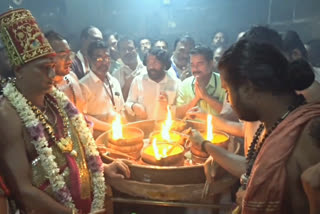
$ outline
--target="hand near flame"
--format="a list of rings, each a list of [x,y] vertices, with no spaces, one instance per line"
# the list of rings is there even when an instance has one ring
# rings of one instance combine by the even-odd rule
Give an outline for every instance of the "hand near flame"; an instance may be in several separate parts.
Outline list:
[[[107,122],[110,123],[112,123],[116,118],[118,114],[119,116],[119,113],[118,113],[115,111],[110,111],[107,115]],[[127,123],[126,117],[122,114],[120,114],[121,119],[121,122],[125,124],[126,123]]]
[[[197,119],[206,120],[207,114],[201,110],[197,105],[196,107],[194,107],[190,109],[186,112],[186,118],[189,119]]]
[[[196,131],[198,130],[192,129],[189,139],[192,143],[192,145],[200,151],[201,151],[201,145],[204,140],[205,140],[200,133],[201,132]]]
[[[165,109],[167,108],[168,104],[168,94],[167,96],[166,92],[160,92],[159,98],[160,106]]]
[[[144,106],[138,103],[134,103],[134,106],[133,104],[132,108],[137,118],[135,119],[143,120],[147,119],[148,116],[144,107]]]
[[[119,160],[115,160],[110,164],[105,164],[104,167],[105,176],[110,179],[120,179],[129,178],[130,176],[130,171],[128,165],[124,162],[126,161]],[[128,161],[127,163],[129,163]]]

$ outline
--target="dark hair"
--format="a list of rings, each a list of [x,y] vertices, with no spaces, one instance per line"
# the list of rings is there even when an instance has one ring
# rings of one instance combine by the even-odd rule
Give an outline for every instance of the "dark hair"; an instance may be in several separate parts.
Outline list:
[[[80,35],[80,39],[88,39],[89,37],[89,31],[94,28],[98,28],[92,25],[89,26],[88,26],[82,30]]]
[[[159,48],[152,48],[144,57],[143,63],[146,67],[147,63],[147,59],[149,55],[153,55],[154,56],[165,66],[165,70],[168,70],[171,66],[170,54],[165,50],[163,50]]]
[[[320,67],[320,40],[318,39],[314,40],[312,40],[307,43],[308,47],[309,45],[308,56],[309,61],[313,66],[317,67]]]
[[[149,40],[152,45],[152,40],[148,37],[142,37],[138,40],[139,42],[139,46],[141,41],[142,40]]]
[[[275,46],[276,47],[280,50],[284,49],[283,48],[282,39],[280,34],[276,31],[265,26],[253,26],[250,30],[245,33],[240,39],[241,40],[243,39],[258,42],[268,43]]]
[[[303,57],[303,58],[307,59],[307,52],[302,41],[299,36],[297,32],[293,31],[287,31],[284,36],[283,42],[283,46],[284,50],[287,54],[291,54],[291,53],[294,49],[298,49],[301,53]]]
[[[297,90],[303,90],[309,87],[314,82],[314,74],[309,64],[304,60],[298,60],[290,63],[278,49],[267,43],[259,43],[252,41],[244,40],[240,40],[226,51],[221,58],[218,65],[219,70],[226,73],[226,81],[230,83],[234,87],[239,87],[240,85],[245,84],[249,81],[259,90],[270,91],[277,93],[290,92]]]
[[[120,36],[117,44],[118,51],[120,48],[120,44],[127,41],[132,41],[136,49],[137,46],[135,40],[130,38],[126,36]]]
[[[51,30],[47,32],[46,31],[45,36],[49,42],[55,41],[59,41],[66,40],[62,35],[52,30]]]
[[[198,45],[190,51],[190,55],[200,55],[204,56],[207,62],[209,62],[213,60],[213,53],[212,49],[208,48],[210,47],[199,45]]]
[[[159,40],[156,40],[153,44],[154,47],[155,43],[160,42],[164,42],[167,47],[168,48],[169,48],[168,43],[166,40],[162,39],[157,39]]]
[[[99,41],[95,41],[91,42],[89,46],[88,47],[88,55],[91,59],[93,56],[93,52],[97,49],[108,49],[108,48],[105,42],[103,41],[97,40]]]
[[[185,35],[175,40],[174,45],[174,50],[176,50],[176,48],[179,42],[184,43],[190,43],[193,49],[194,46],[195,48],[195,41],[192,37],[188,35]]]

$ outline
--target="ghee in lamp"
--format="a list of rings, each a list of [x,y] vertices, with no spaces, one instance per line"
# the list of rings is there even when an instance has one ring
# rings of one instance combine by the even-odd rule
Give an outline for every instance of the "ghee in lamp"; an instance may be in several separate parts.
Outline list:
[[[208,114],[207,119],[207,131],[206,136],[203,136],[205,139],[211,142],[217,146],[223,147],[223,148],[227,149],[229,140],[229,136],[226,134],[222,132],[215,132],[214,134],[213,130],[212,119],[212,115]]]
[[[223,147],[221,148],[227,149],[228,147],[229,137],[226,133],[220,132],[213,132],[212,121],[212,115],[209,114],[207,118],[207,131],[204,135],[204,133],[201,133],[201,134],[205,140],[209,141],[216,146]],[[196,163],[201,163],[205,162],[206,158],[209,157],[209,154],[193,146],[191,146],[192,160]]]
[[[229,136],[225,133],[221,132],[215,132],[214,134],[213,132],[213,137],[210,141],[207,137],[208,136],[202,136],[206,139],[215,145],[227,149],[229,140]]]
[[[181,145],[162,142],[161,141],[157,143],[157,139],[154,139],[152,143],[145,148],[142,153],[142,160],[146,163],[159,166],[172,166],[183,165],[184,159],[184,149]]]

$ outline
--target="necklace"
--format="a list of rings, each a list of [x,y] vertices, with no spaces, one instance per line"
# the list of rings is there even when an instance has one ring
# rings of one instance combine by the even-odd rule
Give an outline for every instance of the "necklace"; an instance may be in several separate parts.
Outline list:
[[[75,205],[72,198],[71,193],[65,181],[63,176],[59,174],[60,170],[56,161],[56,156],[53,154],[52,149],[49,145],[45,132],[48,134],[42,124],[42,123],[36,115],[36,112],[32,110],[30,105],[27,103],[28,101],[18,90],[15,86],[14,81],[10,81],[6,85],[3,90],[4,95],[16,110],[25,127],[33,140],[30,141],[34,146],[39,156],[42,167],[46,171],[46,175],[50,182],[50,184],[53,190],[55,199],[66,206],[76,211]],[[105,181],[103,171],[103,164],[100,157],[94,140],[89,129],[88,128],[82,114],[77,111],[64,94],[55,88],[51,91],[50,97],[54,104],[56,104],[61,110],[62,114],[66,114],[76,131],[84,148],[85,153],[92,179],[93,195],[93,200],[91,206],[91,212],[96,212],[104,207],[105,189]]]
[[[252,169],[254,165],[256,159],[265,141],[268,137],[284,119],[295,109],[299,106],[304,104],[306,103],[305,98],[301,95],[299,95],[296,103],[288,107],[288,111],[277,120],[271,128],[271,129],[267,130],[267,131],[260,142],[259,144],[259,141],[260,137],[265,127],[262,123],[257,130],[249,148],[248,154],[246,159],[247,163],[246,173],[242,174],[240,180],[243,189],[246,189],[247,185],[249,181]]]

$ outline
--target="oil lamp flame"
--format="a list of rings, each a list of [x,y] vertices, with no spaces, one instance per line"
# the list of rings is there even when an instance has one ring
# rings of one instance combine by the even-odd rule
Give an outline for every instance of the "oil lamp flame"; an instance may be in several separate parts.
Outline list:
[[[156,139],[153,139],[152,145],[154,153],[156,160],[162,160],[160,159],[165,158],[167,157],[167,153],[168,149],[170,149],[170,147],[168,148],[163,148],[162,152],[161,153],[163,154],[160,154],[160,152],[156,143]]]
[[[171,128],[173,123],[170,108],[171,107],[167,106],[167,118],[163,125],[162,123],[162,128],[161,135],[163,139],[169,142],[170,140],[170,136],[169,132]]]
[[[212,119],[212,115],[210,114],[208,114],[207,119],[207,139],[208,141],[212,141],[213,139],[213,132]]]
[[[153,146],[154,153],[156,160],[160,160],[161,158],[161,156],[160,156],[158,148],[156,144],[156,139],[154,139],[152,143],[152,148]]]
[[[115,119],[112,123],[112,138],[115,140],[123,139],[123,130],[121,122],[121,118],[119,114],[117,114]]]

